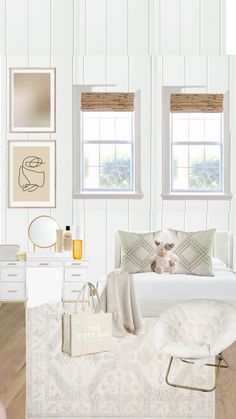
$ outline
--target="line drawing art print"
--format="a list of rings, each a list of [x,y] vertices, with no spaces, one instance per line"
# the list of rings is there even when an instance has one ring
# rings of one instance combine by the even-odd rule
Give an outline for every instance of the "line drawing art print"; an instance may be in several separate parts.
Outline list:
[[[9,142],[9,207],[28,208],[55,208],[56,202],[56,141],[52,140],[48,141],[44,140],[17,140]]]
[[[32,193],[39,188],[43,188],[45,184],[45,172],[42,166],[45,164],[42,159],[38,156],[27,156],[22,162],[22,164],[19,169],[18,179],[18,183],[20,187],[23,192],[28,192]]]

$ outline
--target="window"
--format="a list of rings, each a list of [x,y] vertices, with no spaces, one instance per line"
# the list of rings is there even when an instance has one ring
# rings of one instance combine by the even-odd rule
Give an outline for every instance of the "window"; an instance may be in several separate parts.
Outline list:
[[[79,173],[79,191],[73,195],[89,197],[93,197],[97,195],[100,197],[141,197],[139,185],[138,169],[139,161],[138,127],[136,111],[137,103],[134,93],[114,93],[82,92],[80,104],[79,150],[80,160],[79,164],[80,168]]]
[[[164,167],[163,196],[165,198],[178,197],[189,198],[200,196],[201,198],[213,196],[224,197],[229,193],[229,174],[226,175],[225,164],[229,157],[228,145],[226,140],[225,113],[223,108],[224,102],[224,96],[221,94],[200,94],[170,93],[168,96],[168,121],[165,122],[164,127],[168,130],[167,135],[163,138],[168,138],[168,145],[164,146],[164,150],[168,152],[168,162]]]

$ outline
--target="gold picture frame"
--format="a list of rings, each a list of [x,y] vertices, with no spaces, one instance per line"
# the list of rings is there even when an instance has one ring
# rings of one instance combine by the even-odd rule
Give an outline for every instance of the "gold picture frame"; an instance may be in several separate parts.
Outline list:
[[[8,202],[9,208],[56,208],[56,140],[12,140],[8,142]]]
[[[56,131],[56,68],[10,68],[9,78],[10,94],[10,98],[9,103],[10,107],[9,112],[9,131],[12,133],[52,133]]]

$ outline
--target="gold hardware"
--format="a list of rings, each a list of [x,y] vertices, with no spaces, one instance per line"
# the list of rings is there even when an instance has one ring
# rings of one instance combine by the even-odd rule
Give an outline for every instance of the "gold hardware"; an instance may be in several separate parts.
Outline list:
[[[79,262],[72,262],[71,265],[81,265],[81,263]]]
[[[75,274],[70,275],[74,277],[78,276],[82,276],[83,275],[78,273],[76,274]]]
[[[9,265],[13,266],[14,264],[14,266],[18,264],[15,262],[8,262],[7,266],[8,265],[11,266]]]
[[[48,266],[50,264],[46,262],[42,262],[38,264],[41,266]]]
[[[77,293],[81,291],[79,290],[73,290],[70,292],[75,293]]]
[[[213,387],[208,389],[206,388],[197,387],[178,384],[176,383],[171,383],[169,380],[169,375],[171,368],[172,363],[174,358],[171,356],[166,375],[165,380],[168,385],[173,387],[190,390],[196,391],[207,392],[211,392],[215,390],[217,386],[219,381],[220,371],[221,368],[227,368],[230,366],[229,365],[223,356],[221,352],[217,357],[218,362],[216,363],[218,364],[205,364],[205,366],[215,367],[217,368],[215,378],[215,382]],[[180,360],[185,363],[194,364],[194,362],[182,359]],[[222,361],[224,361],[224,365],[220,365]]]
[[[15,277],[19,275],[16,274],[7,274],[8,277]]]
[[[8,293],[16,293],[18,291],[16,290],[8,290]]]

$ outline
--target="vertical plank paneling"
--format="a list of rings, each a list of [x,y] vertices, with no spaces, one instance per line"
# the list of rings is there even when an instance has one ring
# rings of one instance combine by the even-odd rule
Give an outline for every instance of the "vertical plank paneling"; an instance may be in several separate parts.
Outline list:
[[[164,201],[163,210],[163,230],[167,230],[169,228],[177,229],[181,230],[185,230],[185,201],[179,201],[175,200],[177,201]]]
[[[73,225],[79,225],[82,233],[82,236],[85,237],[85,216],[84,212],[85,204],[83,199],[73,199],[73,215],[72,213],[73,218],[72,221]],[[73,58],[73,85],[81,85],[83,84],[84,76],[83,67],[84,57],[81,55],[74,55]],[[76,138],[72,141],[79,141],[79,138]],[[72,147],[73,149],[73,144]],[[79,155],[78,158],[79,160]]]
[[[29,54],[49,54],[50,52],[50,1],[46,0],[40,0],[40,2],[37,0],[30,0],[29,5]]]
[[[186,62],[185,73],[186,85],[193,86],[205,86],[206,84],[207,79],[206,66],[206,56],[194,55],[190,55],[186,56]]]
[[[184,56],[172,55],[168,55],[163,57],[163,85],[166,86],[183,86],[185,83],[185,63]]]
[[[181,3],[181,54],[199,54],[199,45],[200,47],[199,38],[199,26],[200,19],[199,0],[182,0]]]
[[[152,69],[151,74],[152,78],[151,83],[151,148],[150,152],[151,170],[151,200],[150,204],[151,216],[151,230],[161,229],[162,221],[162,200],[161,196],[162,190],[162,112],[158,111],[162,108],[162,59],[157,56],[153,56],[151,66],[152,64]]]
[[[1,129],[1,157],[2,155],[1,162],[1,180],[0,187],[1,201],[0,212],[1,210],[0,219],[1,226],[0,231],[0,238],[2,245],[6,240],[6,231],[7,233],[6,224],[6,208],[7,204],[6,199],[6,187],[8,179],[7,172],[7,143],[6,139],[7,135],[7,117],[6,113],[7,111],[6,106],[3,105],[7,103],[7,88],[6,90],[7,82],[7,58],[5,54],[0,57],[1,79],[0,91],[1,95],[1,106],[0,115],[1,121],[0,125]]]
[[[85,256],[90,262],[90,278],[94,280],[94,279],[98,278],[106,273],[107,261],[106,262],[107,257],[106,252],[107,247],[106,243],[107,239],[107,228],[106,219],[107,215],[106,208],[106,200],[89,200],[85,201],[85,236],[84,240],[85,252]]]
[[[180,0],[161,0],[161,14],[160,18],[161,28],[161,54],[179,54],[181,46],[180,43]]]
[[[26,54],[28,51],[28,0],[6,0],[6,33],[7,53],[12,54]]]
[[[220,15],[219,17],[220,9],[220,0],[201,0],[201,47],[200,54],[220,54]]]
[[[128,200],[111,200],[107,200],[107,273],[115,268],[115,238],[118,230],[128,230]],[[116,84],[116,86],[108,87],[108,91],[128,91],[128,59],[127,55],[109,55],[107,58],[107,81],[108,85]]]
[[[57,53],[57,54],[62,53],[66,54],[73,53],[73,0],[52,0],[52,25],[51,29],[52,33],[52,50],[54,54]]]
[[[6,243],[12,243],[19,244],[23,250],[28,250],[28,234],[29,210],[24,208],[25,209],[11,208],[6,208]],[[23,54],[18,54],[12,55],[8,54],[7,59],[7,84],[6,91],[9,92],[9,68],[14,67],[28,67],[28,56]],[[7,139],[18,140],[22,139],[27,140],[28,138],[27,134],[8,134],[9,120],[9,97],[7,93],[6,111],[7,113],[7,125],[6,148],[6,161],[8,167],[8,143]],[[6,204],[8,207],[8,187],[6,190]],[[8,174],[8,168],[7,171]]]
[[[85,201],[85,236],[84,240],[85,248],[85,257],[90,260],[91,271],[90,271],[91,279],[96,278],[106,273],[107,257],[106,253],[107,245],[107,200],[91,199]],[[104,55],[99,56],[97,55],[88,55],[85,57],[84,70],[84,84],[97,84],[104,85],[106,82],[106,60]],[[104,90],[104,86],[100,86],[97,90]]]
[[[129,87],[131,91],[141,90],[141,169],[141,187],[143,194],[143,198],[140,200],[130,200],[129,209],[129,224],[130,230],[146,230],[150,229],[150,184],[151,179],[150,174],[150,146],[151,142],[150,137],[150,65],[150,57],[141,55],[139,56],[130,56],[130,83]]]
[[[99,0],[101,1],[93,0],[86,0],[86,54],[105,54],[107,47],[106,33],[107,29],[107,19],[106,0]]]
[[[195,231],[202,230],[206,229],[207,225],[207,216],[206,218],[207,210],[207,201],[196,201],[187,200],[186,203],[185,223],[185,227],[186,231]]]
[[[149,0],[129,0],[129,54],[147,54],[149,50]]]
[[[211,92],[219,93],[223,93],[228,90],[229,83],[228,78],[228,56],[223,55],[219,56],[217,55],[213,55],[208,57],[208,91]]]
[[[220,231],[227,231],[229,227],[229,221],[228,214],[230,209],[230,205],[229,201],[209,201],[208,203],[207,224],[207,228],[215,228]]]
[[[127,17],[128,7],[128,0],[108,0],[107,3],[107,53],[116,55],[117,54],[126,54],[127,52],[128,26],[127,23],[128,15]]]
[[[0,0],[0,54],[5,54],[6,52],[6,13],[6,1],[4,0]]]
[[[207,84],[208,91],[221,92],[228,89],[228,75],[231,75],[232,154],[234,155],[236,132],[234,117],[236,89],[235,85],[236,65],[233,59],[230,72],[227,57],[215,55],[206,58],[203,54],[216,54],[224,52],[225,44],[224,24],[225,0],[41,0],[0,0],[1,32],[0,48],[4,55],[6,46],[7,57],[1,57],[2,83],[1,135],[3,139],[40,139],[40,134],[8,134],[8,67],[42,67],[55,66],[57,70],[57,134],[44,134],[43,139],[55,138],[57,142],[57,209],[7,209],[7,195],[4,191],[7,182],[7,141],[1,141],[1,152],[6,159],[2,159],[1,172],[2,197],[1,202],[1,241],[20,243],[22,249],[28,249],[27,227],[30,220],[39,214],[52,214],[63,228],[67,224],[80,224],[85,237],[85,256],[91,261],[91,280],[114,268],[115,236],[118,229],[145,230],[173,227],[181,229],[194,230],[210,227],[226,229],[230,226],[229,219],[230,203],[217,201],[162,201],[162,126],[162,85],[181,85],[202,86]],[[107,84],[116,86],[99,86],[96,90],[141,90],[141,149],[142,159],[141,170],[142,188],[144,195],[143,200],[72,200],[72,82],[79,84]],[[235,192],[235,170],[233,165],[233,192]],[[157,55],[147,56],[160,53],[165,54],[164,58]],[[236,206],[233,198],[232,209]]]
[[[51,210],[51,214],[58,222],[61,227],[72,224],[72,55],[70,54],[57,55],[53,54],[52,57],[52,66],[56,67],[57,77],[57,131],[56,135],[57,155],[57,181],[56,208]]]
[[[29,66],[32,67],[50,67],[50,54],[33,54],[33,53],[29,55]],[[28,217],[28,221],[29,223],[35,218],[42,215],[50,215],[52,211],[48,208],[30,208],[29,211]],[[34,133],[28,135],[29,140],[50,140],[50,134],[46,133],[37,133],[38,134]],[[33,246],[30,240],[29,239],[28,247],[29,245],[29,250],[31,251],[33,250]],[[50,44],[50,38],[48,40]],[[31,37],[31,31],[29,34],[30,34]],[[50,51],[50,46],[49,49]]]
[[[74,53],[77,54],[81,54],[79,55],[85,54],[86,46],[86,0],[74,0],[74,15],[73,19],[74,31]]]
[[[84,58],[84,66],[85,84],[101,84],[105,86],[106,80],[105,82],[106,66],[106,56],[101,54],[102,55],[85,55]],[[105,88],[104,86],[102,90],[106,89]],[[102,78],[101,76],[102,73]]]

